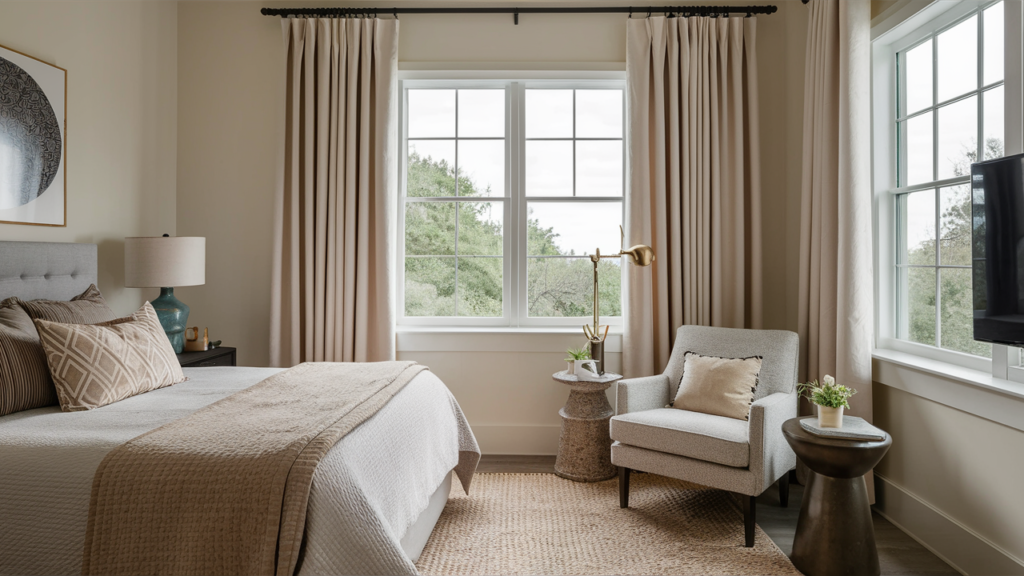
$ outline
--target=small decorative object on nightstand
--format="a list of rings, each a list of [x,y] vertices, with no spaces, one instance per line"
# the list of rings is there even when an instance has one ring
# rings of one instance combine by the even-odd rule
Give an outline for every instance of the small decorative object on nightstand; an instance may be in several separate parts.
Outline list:
[[[559,412],[562,419],[559,450],[555,465],[555,474],[574,481],[593,482],[607,480],[616,476],[618,469],[611,463],[609,425],[613,411],[604,391],[621,378],[620,374],[604,373],[598,381],[581,381],[578,376],[562,371],[554,374],[553,379],[571,387],[569,397],[565,405]]]
[[[199,338],[199,331],[198,327],[187,328],[185,332],[185,352],[196,352],[207,351],[209,347],[208,329],[204,328],[202,339]]]
[[[178,361],[183,368],[188,367],[230,366],[236,366],[236,348],[230,347],[218,347],[212,349],[200,352],[186,352],[177,354]]]
[[[578,348],[569,348],[566,352],[568,356],[565,359],[568,364],[567,373],[571,375],[575,373],[575,363],[578,361],[590,359],[590,351],[586,346]]]

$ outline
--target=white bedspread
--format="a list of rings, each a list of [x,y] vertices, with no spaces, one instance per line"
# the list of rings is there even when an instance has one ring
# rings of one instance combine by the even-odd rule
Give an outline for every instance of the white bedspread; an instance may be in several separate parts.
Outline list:
[[[399,541],[428,504],[428,499],[461,458],[477,458],[480,450],[455,399],[435,374],[423,371],[376,414],[337,443],[317,469],[310,496],[304,554],[298,574],[416,574],[415,567],[402,550]],[[261,368],[186,368],[189,381],[86,412],[62,413],[57,406],[0,417],[0,574],[80,574],[93,473],[103,458],[115,446],[256,383],[280,370]]]

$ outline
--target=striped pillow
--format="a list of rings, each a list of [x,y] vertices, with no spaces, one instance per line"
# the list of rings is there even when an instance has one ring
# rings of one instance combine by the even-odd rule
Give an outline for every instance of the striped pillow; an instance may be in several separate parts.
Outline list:
[[[39,320],[35,323],[53,379],[62,410],[68,412],[94,409],[139,394],[181,382],[186,379],[170,343],[151,304],[147,302],[130,317],[93,325],[69,324]]]
[[[29,301],[17,301],[33,320],[40,319],[55,322],[74,324],[92,324],[114,320],[116,316],[106,303],[98,288],[93,283],[84,292],[68,301],[35,300]]]
[[[58,404],[58,400],[38,335],[30,317],[19,305],[16,298],[9,298],[0,302],[0,416],[16,412]]]

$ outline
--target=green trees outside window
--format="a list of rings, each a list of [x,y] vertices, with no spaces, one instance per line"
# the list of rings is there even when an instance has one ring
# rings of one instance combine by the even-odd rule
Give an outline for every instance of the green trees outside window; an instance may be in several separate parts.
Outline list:
[[[408,198],[454,197],[458,177],[459,197],[473,200],[405,202],[405,316],[501,317],[503,301],[503,201],[489,201],[490,191],[478,189],[472,179],[457,171],[445,160],[435,160],[413,152],[408,156],[406,186]],[[587,316],[592,312],[592,264],[587,256],[563,252],[557,244],[558,233],[552,228],[541,227],[535,219],[528,218],[527,229],[530,256],[527,265],[529,315],[533,317],[564,317]],[[621,267],[618,261],[602,260],[599,266],[601,316],[621,316]]]

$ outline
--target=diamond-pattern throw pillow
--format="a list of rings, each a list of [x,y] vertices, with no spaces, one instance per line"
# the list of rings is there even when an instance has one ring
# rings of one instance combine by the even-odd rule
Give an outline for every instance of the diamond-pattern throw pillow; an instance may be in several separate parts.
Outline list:
[[[45,352],[62,410],[77,411],[93,409],[139,394],[181,382],[186,379],[175,354],[151,304],[147,302],[130,317],[93,325],[65,324],[36,319],[35,323]]]

